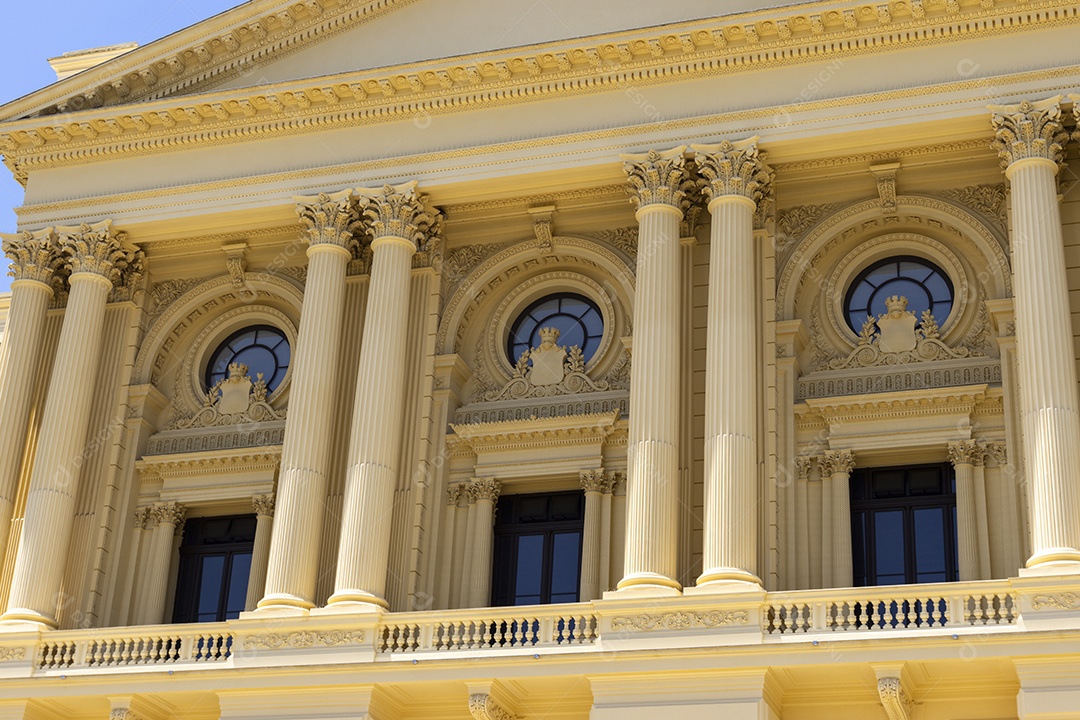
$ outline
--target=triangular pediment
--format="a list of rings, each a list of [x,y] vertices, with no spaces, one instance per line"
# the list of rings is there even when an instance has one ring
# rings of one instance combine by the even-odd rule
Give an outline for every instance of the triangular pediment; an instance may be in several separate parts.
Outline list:
[[[173,97],[342,74],[535,45],[749,11],[790,4],[757,0],[679,0],[662,4],[651,0],[547,0],[541,4],[526,0],[470,0],[466,3],[437,0],[254,0],[0,107],[0,121],[128,104]]]

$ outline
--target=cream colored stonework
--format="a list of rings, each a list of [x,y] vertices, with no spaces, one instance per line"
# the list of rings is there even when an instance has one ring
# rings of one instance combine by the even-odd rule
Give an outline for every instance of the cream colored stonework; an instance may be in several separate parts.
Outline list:
[[[17,233],[2,236],[15,280],[0,306],[0,709],[10,719],[504,719],[821,718],[1080,720],[1080,199],[1080,74],[1074,52],[1080,4],[1066,0],[898,0],[887,2],[499,2],[495,0],[255,0],[0,107],[0,153],[26,191]],[[849,483],[869,468],[939,464],[955,477],[957,582],[857,587],[860,520]],[[503,501],[522,494],[559,492],[581,498],[579,602],[494,608]],[[239,616],[219,623],[173,624],[186,528],[219,516],[247,516],[255,530]],[[953,285],[950,310],[921,313],[909,287],[852,328],[846,308],[848,289],[874,262],[913,255],[939,267]],[[590,345],[546,325],[512,358],[506,342],[517,318],[547,296],[565,291],[588,298],[604,324]],[[240,359],[208,388],[209,357],[237,331],[269,324],[287,338],[291,364],[275,386]]]

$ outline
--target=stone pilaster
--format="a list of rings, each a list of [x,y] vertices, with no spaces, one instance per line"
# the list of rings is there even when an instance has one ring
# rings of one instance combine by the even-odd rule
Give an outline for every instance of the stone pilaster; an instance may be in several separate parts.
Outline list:
[[[1047,565],[1046,572],[1080,571],[1080,414],[1060,211],[1058,201],[1057,173],[1064,158],[1064,146],[1068,136],[1061,123],[1060,96],[1042,101],[992,107],[995,145],[1011,187],[1012,248],[1019,376],[1026,473],[1029,481],[1033,555],[1027,562],[1028,569]]]
[[[603,489],[607,476],[603,468],[580,472],[580,484],[585,496],[585,516],[584,514],[579,600],[584,601],[599,599],[601,591],[601,573],[600,569],[601,551],[601,533],[602,499]]]
[[[293,377],[277,492],[278,513],[271,538],[264,596],[260,587],[259,610],[300,611],[313,607],[326,500],[327,475],[330,464],[334,399],[338,391],[333,379],[337,378],[343,323],[346,272],[355,242],[352,234],[357,218],[349,189],[337,193],[296,197],[296,209],[308,248],[309,265],[297,345],[293,354]]]
[[[758,504],[758,421],[757,372],[758,328],[754,309],[760,303],[756,295],[756,252],[753,233],[754,215],[760,202],[771,190],[772,173],[759,154],[756,137],[736,142],[693,146],[700,172],[707,181],[704,190],[712,218],[707,332],[705,422],[705,478],[703,570],[697,585],[744,583],[760,586],[757,570]]]
[[[458,508],[463,492],[463,484],[453,484],[446,488],[446,502],[441,530],[441,541],[437,558],[437,570],[436,599],[441,609],[452,608],[455,599],[452,594],[453,564],[464,550],[456,541],[459,534],[458,527]]]
[[[469,602],[469,607],[482,607],[490,605],[492,569],[493,537],[493,528],[495,513],[495,505],[501,492],[501,482],[492,478],[477,478],[470,481],[466,488],[470,500],[474,508],[474,514],[472,550],[473,556]]]
[[[256,532],[253,547],[245,607],[247,611],[253,610],[263,596],[266,583],[276,500],[275,495],[273,493],[253,497],[252,502],[256,517]]]
[[[14,235],[0,234],[4,254],[11,260],[10,275],[14,278],[11,287],[11,301],[6,323],[4,342],[0,344],[0,429],[0,557],[4,557],[9,536],[15,497],[17,490],[39,368],[46,315],[61,261],[60,250],[54,230],[48,229]]]
[[[359,610],[387,608],[385,596],[391,537],[391,522],[404,415],[405,359],[408,328],[409,289],[413,254],[440,232],[441,216],[417,190],[415,181],[398,186],[359,190],[359,203],[365,225],[372,237],[373,258],[354,405],[352,441],[348,469],[334,593],[329,600],[330,605],[349,604]]]
[[[624,155],[625,168],[638,210],[639,235],[634,323],[634,360],[631,370],[631,407],[628,445],[627,508],[624,575],[618,586],[620,591],[632,589],[641,593],[675,594],[681,589],[677,579],[678,464],[680,363],[679,325],[680,311],[680,226],[688,179],[684,156],[685,146],[661,153],[653,151],[645,155]]]
[[[150,550],[148,557],[146,593],[140,619],[140,624],[160,624],[165,621],[164,614],[166,604],[175,534],[181,531],[186,518],[187,508],[175,502],[155,504],[150,512],[149,524],[153,526]]]
[[[60,246],[70,268],[70,293],[42,418],[34,464],[30,480],[22,533],[15,563],[8,607],[1,620],[55,626],[60,590],[72,529],[76,489],[85,449],[92,400],[101,352],[106,303],[115,283],[126,268],[141,261],[139,252],[124,246],[123,236],[115,231],[110,220],[95,224],[57,228]]]
[[[795,531],[798,561],[796,565],[796,589],[811,589],[810,560],[809,499],[809,474],[813,460],[812,456],[803,455],[795,457],[796,469],[795,492],[796,508]]]
[[[851,587],[853,582],[853,565],[851,535],[850,491],[849,487],[850,475],[855,465],[854,455],[849,449],[848,450],[826,451],[821,462],[823,483],[825,487],[823,501],[831,504],[832,510],[831,536],[832,564],[832,573],[831,582],[833,587]]]

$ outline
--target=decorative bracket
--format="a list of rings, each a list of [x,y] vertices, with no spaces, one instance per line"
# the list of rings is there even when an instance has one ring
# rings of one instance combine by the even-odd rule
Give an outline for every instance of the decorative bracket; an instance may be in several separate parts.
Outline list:
[[[534,233],[538,242],[538,247],[541,254],[548,255],[553,252],[553,227],[552,218],[556,209],[555,205],[529,207],[528,211],[533,218]]]
[[[226,268],[231,278],[233,287],[244,295],[249,297],[252,293],[246,287],[246,254],[248,246],[245,242],[239,242],[223,245],[222,250],[226,257]]]
[[[905,679],[903,669],[904,663],[897,664],[874,664],[873,668],[877,678],[877,689],[884,709],[889,720],[910,720],[912,707],[914,703],[912,694]]]
[[[895,213],[897,209],[897,202],[896,177],[901,165],[900,161],[870,165],[870,171],[875,175],[882,211],[888,213]]]

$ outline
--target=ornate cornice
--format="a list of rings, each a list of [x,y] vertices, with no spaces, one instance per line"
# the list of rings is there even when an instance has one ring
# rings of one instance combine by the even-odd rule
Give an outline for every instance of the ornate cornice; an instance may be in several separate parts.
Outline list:
[[[726,140],[714,145],[693,145],[697,167],[706,180],[701,191],[710,202],[722,196],[734,195],[748,198],[757,205],[762,199],[770,194],[773,173],[758,150],[757,136],[734,142]]]
[[[356,242],[353,234],[359,218],[352,199],[353,190],[347,189],[332,194],[320,193],[315,196],[295,196],[296,211],[308,243],[312,245],[326,244],[339,246],[351,252]]]
[[[453,439],[470,448],[473,452],[540,447],[549,448],[554,444],[565,445],[602,443],[613,433],[620,414],[619,409],[612,412],[542,418],[533,417],[527,420],[461,424],[452,424],[451,428],[455,434]]]
[[[997,150],[1002,167],[1006,169],[1015,162],[1025,159],[1036,158],[1047,159],[1059,165],[1065,163],[1064,147],[1069,138],[1069,133],[1063,128],[1060,103],[1062,99],[1061,95],[1034,102],[1026,100],[1017,105],[1000,105],[990,106],[995,137],[991,144]]]
[[[240,452],[232,451],[233,454],[223,454],[220,450],[200,454],[148,457],[138,463],[137,468],[142,478],[153,476],[159,478],[171,475],[191,476],[196,475],[216,475],[226,471],[241,469],[248,470],[263,468],[274,470],[280,465],[281,448],[265,448],[254,452]]]
[[[801,7],[799,14],[773,9],[664,26],[663,33],[635,31],[595,37],[570,48],[565,41],[521,48],[515,56],[498,51],[440,61],[389,68],[382,74],[350,73],[320,78],[318,83],[296,81],[241,91],[235,90],[75,114],[59,121],[55,115],[12,122],[0,136],[0,149],[19,177],[43,163],[77,162],[82,155],[171,150],[185,143],[231,142],[263,133],[285,133],[390,120],[401,115],[452,113],[471,105],[530,101],[540,96],[599,92],[626,81],[642,84],[734,72],[760,65],[815,62],[878,51],[883,46],[921,46],[1012,33],[1031,25],[1049,26],[1077,24],[1080,13],[1073,3],[1062,0],[1001,0],[963,9],[958,3],[935,3],[916,14],[914,2],[881,16],[873,6],[855,5],[848,9],[830,7],[824,2]]]
[[[631,199],[639,209],[655,204],[672,206],[681,210],[687,196],[692,189],[684,155],[686,147],[681,146],[662,152],[651,150],[645,154],[621,154],[631,191]]]
[[[4,253],[11,261],[8,274],[15,280],[32,280],[52,288],[61,279],[58,274],[63,264],[63,258],[54,228],[46,228],[37,231],[14,234],[0,233],[0,244]]]

